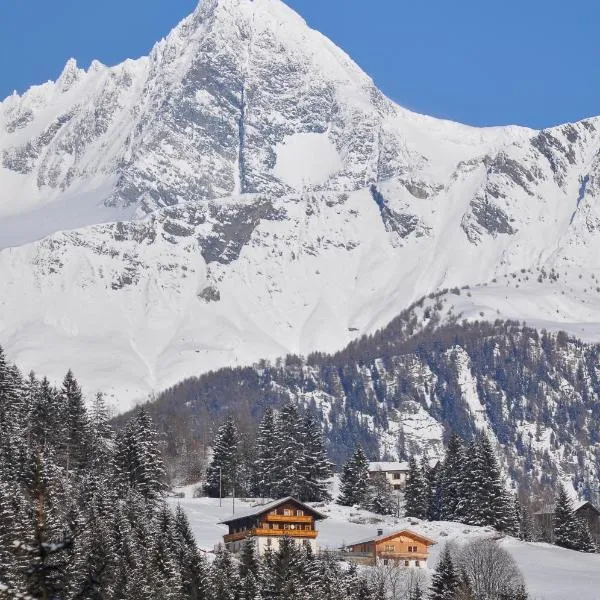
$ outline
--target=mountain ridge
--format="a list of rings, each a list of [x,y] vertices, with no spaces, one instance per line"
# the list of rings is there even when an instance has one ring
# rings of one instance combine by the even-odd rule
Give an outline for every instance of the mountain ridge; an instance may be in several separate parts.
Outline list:
[[[469,319],[523,319],[592,339],[600,339],[600,306],[595,271],[600,266],[598,156],[600,137],[597,118],[538,131],[517,127],[476,128],[413,113],[388,100],[353,60],[278,0],[206,0],[145,56],[109,68],[94,61],[86,72],[69,60],[58,79],[0,102],[0,278],[0,340],[17,364],[61,378],[65,365],[71,365],[89,390],[104,389],[107,372],[114,378],[113,394],[125,406],[190,374],[290,353],[333,352],[358,336],[378,330],[410,304],[441,289],[470,286],[455,309]]]

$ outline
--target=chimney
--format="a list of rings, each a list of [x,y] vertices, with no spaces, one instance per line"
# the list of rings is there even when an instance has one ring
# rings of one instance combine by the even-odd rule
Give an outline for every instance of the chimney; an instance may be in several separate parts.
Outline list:
[[[377,536],[382,536],[383,534],[383,529],[379,528],[378,530],[377,528]]]

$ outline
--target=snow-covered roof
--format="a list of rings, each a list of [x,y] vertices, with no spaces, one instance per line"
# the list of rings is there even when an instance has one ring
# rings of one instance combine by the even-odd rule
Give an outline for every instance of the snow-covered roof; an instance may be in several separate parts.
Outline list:
[[[585,506],[588,505],[593,509],[600,514],[600,510],[589,501],[585,500],[573,502],[573,508],[574,512],[576,512]],[[549,504],[544,506],[533,514],[538,515],[542,515],[549,514],[553,513],[555,508],[555,504]]]
[[[437,543],[435,541],[417,532],[408,529],[394,530],[389,529],[383,531],[381,535],[376,534],[371,536],[345,545],[347,547],[368,543],[376,540],[379,541],[383,540],[403,534],[419,539],[425,542],[429,545]]]
[[[381,471],[384,472],[402,471],[409,472],[409,464],[406,462],[369,462],[369,472]]]
[[[255,506],[235,514],[229,518],[219,522],[222,524],[227,524],[242,519],[263,514],[278,507],[286,502],[291,501],[301,506],[306,510],[314,514],[317,519],[324,519],[328,517],[306,504],[290,496]]]

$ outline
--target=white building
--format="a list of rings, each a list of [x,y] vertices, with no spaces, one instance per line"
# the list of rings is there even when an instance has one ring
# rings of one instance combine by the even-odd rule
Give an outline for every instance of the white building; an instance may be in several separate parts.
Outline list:
[[[384,474],[387,480],[395,491],[400,491],[404,489],[409,471],[409,466],[408,462],[370,462],[368,468],[370,476],[373,476],[379,474]]]

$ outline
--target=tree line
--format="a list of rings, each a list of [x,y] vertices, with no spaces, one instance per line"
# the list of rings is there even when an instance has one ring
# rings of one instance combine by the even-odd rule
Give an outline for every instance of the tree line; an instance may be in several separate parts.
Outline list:
[[[165,475],[159,436],[147,411],[140,407],[118,431],[111,424],[102,395],[97,396],[90,410],[86,406],[79,385],[70,371],[57,389],[46,379],[24,376],[6,360],[0,348],[0,599],[34,600],[231,600],[329,598],[375,600],[370,585],[354,570],[344,571],[337,563],[310,555],[306,549],[294,547],[291,541],[283,540],[279,551],[258,559],[248,547],[240,564],[225,551],[218,552],[214,561],[209,561],[196,543],[186,515],[179,507],[174,513],[165,502]]]

